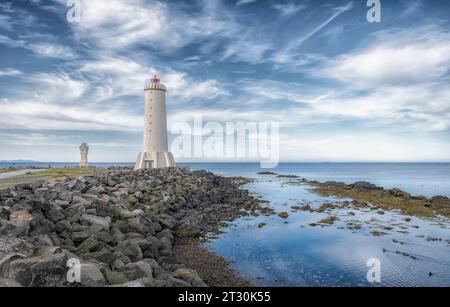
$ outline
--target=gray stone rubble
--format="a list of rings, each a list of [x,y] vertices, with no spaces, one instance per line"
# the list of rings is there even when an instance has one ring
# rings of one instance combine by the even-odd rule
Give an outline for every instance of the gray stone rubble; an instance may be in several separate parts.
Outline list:
[[[221,177],[205,171],[191,171],[179,168],[168,168],[134,172],[118,170],[93,176],[70,178],[57,182],[37,182],[29,184],[21,184],[0,191],[0,286],[119,286],[132,287],[155,286],[206,286],[197,272],[171,261],[174,236],[187,237],[199,237],[216,230],[221,222],[248,214],[256,214],[260,210],[259,202],[239,187],[243,180]],[[80,260],[81,282],[69,283],[66,277],[69,259]]]

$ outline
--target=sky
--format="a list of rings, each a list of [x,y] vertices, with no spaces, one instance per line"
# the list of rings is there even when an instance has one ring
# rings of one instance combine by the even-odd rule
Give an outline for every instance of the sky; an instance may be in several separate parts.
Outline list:
[[[307,162],[390,161],[450,161],[450,0],[381,0],[381,23],[368,23],[366,0],[305,1],[225,0],[163,1],[141,0],[82,0],[80,22],[70,22],[67,17],[67,0],[1,0],[0,5],[0,160],[29,159],[40,161],[68,162],[79,160],[78,146],[85,141],[90,145],[90,160],[100,162],[134,162],[142,146],[145,82],[156,72],[168,88],[167,105],[169,132],[177,123],[188,122],[196,116],[202,116],[205,122],[279,122],[279,157],[283,161]],[[177,137],[177,133],[169,133],[170,143]],[[179,162],[185,159],[174,155]]]

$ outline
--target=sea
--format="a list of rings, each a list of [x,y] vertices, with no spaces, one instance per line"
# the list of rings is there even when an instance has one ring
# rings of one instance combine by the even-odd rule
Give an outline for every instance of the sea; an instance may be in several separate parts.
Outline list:
[[[253,182],[245,186],[254,196],[267,201],[267,205],[279,212],[286,212],[290,215],[285,219],[277,215],[243,217],[229,223],[228,227],[223,227],[219,235],[210,236],[204,247],[228,260],[233,268],[256,286],[328,286],[347,287],[351,286],[368,287],[391,286],[395,287],[410,286],[422,287],[431,286],[450,287],[450,221],[443,217],[428,219],[409,217],[395,211],[386,211],[381,214],[369,209],[348,209],[332,212],[338,219],[332,226],[310,226],[329,216],[329,213],[313,213],[293,210],[293,206],[308,204],[315,209],[325,203],[336,203],[343,200],[332,197],[321,197],[312,192],[310,187],[293,178],[282,178],[272,175],[257,175],[262,170],[258,163],[183,163],[179,165],[196,170],[207,170],[223,176],[240,176],[254,178]],[[438,195],[450,196],[450,163],[280,163],[278,168],[268,170],[283,175],[295,175],[309,180],[346,182],[367,181],[386,188],[399,188],[412,194],[430,197]],[[23,162],[14,166],[56,167],[75,166],[75,163],[35,163]],[[100,167],[133,165],[131,163],[93,163]],[[11,167],[11,163],[0,163],[0,168]],[[373,236],[374,230],[384,235]],[[347,227],[356,223],[359,227]]]

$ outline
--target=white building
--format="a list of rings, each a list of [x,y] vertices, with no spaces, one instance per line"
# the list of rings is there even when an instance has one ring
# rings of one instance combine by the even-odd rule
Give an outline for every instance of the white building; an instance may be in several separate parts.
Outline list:
[[[159,78],[155,75],[145,87],[145,101],[144,124],[144,144],[143,151],[139,153],[135,167],[135,170],[149,168],[154,168],[175,167],[175,162],[172,154],[168,149],[167,125],[166,112],[166,104],[165,95],[167,90],[165,85],[161,83]]]
[[[82,167],[87,167],[88,165],[88,154],[89,148],[87,144],[86,143],[82,143],[80,147],[80,161],[79,166]]]

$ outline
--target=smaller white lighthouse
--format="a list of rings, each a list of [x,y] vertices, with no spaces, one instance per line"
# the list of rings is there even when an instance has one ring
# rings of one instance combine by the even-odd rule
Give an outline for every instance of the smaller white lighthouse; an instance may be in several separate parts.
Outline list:
[[[172,154],[168,149],[167,121],[166,116],[166,86],[160,82],[160,79],[155,75],[146,85],[144,90],[145,96],[144,127],[144,142],[143,151],[139,153],[135,167],[135,170],[151,168],[156,168],[175,167],[175,162]]]
[[[79,166],[82,167],[87,167],[88,165],[88,155],[89,147],[86,143],[82,143],[80,147],[80,161]]]

